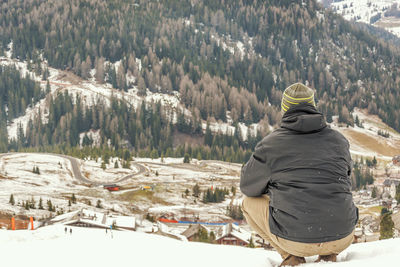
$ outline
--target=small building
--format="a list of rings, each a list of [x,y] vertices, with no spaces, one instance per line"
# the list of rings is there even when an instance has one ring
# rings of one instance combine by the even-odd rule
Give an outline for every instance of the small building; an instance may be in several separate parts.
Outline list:
[[[120,186],[119,186],[115,184],[107,184],[102,186],[104,187],[102,188],[106,189],[111,192],[112,191],[118,191],[120,190]]]
[[[134,217],[127,216],[111,215],[90,210],[84,209],[72,212],[58,216],[52,219],[49,223],[61,223],[68,226],[87,227],[94,228],[109,229],[110,227],[134,231],[136,230],[136,218]]]
[[[203,225],[199,224],[192,224],[183,232],[180,234],[186,237],[188,241],[196,241],[196,240],[198,237],[200,231],[202,230],[206,232],[209,234],[211,233],[210,229],[209,229]]]
[[[398,156],[394,156],[392,159],[393,164],[396,165],[400,166],[400,155],[396,155]]]
[[[217,235],[216,242],[216,243],[224,245],[248,246],[250,243],[251,238],[252,240],[252,234],[248,232],[236,225],[231,223],[229,223],[220,228]]]

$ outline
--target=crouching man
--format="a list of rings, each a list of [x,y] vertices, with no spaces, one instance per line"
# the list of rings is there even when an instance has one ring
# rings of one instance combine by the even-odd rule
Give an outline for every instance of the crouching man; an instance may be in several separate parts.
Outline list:
[[[358,210],[353,203],[350,178],[352,162],[349,150],[349,143],[343,135],[327,126],[323,115],[316,110],[313,90],[300,83],[296,83],[287,88],[283,95],[281,105],[283,116],[280,128],[271,133],[258,143],[252,156],[242,169],[240,184],[240,188],[245,196],[242,205],[242,209],[247,222],[258,234],[272,245],[281,254],[283,261],[281,266],[294,266],[306,262],[304,257],[318,255],[318,261],[336,261],[336,256],[350,245],[353,240],[354,229],[358,219]]]

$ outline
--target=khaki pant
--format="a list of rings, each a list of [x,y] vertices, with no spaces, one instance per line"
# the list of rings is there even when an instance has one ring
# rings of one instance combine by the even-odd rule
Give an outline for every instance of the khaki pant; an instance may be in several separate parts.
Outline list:
[[[260,197],[245,197],[242,203],[242,209],[247,222],[263,239],[271,244],[285,260],[290,254],[300,257],[304,257],[316,255],[323,255],[338,254],[348,247],[353,241],[354,235],[354,231],[348,236],[338,240],[322,243],[304,243],[287,240],[270,233],[269,220],[269,195],[264,195]]]

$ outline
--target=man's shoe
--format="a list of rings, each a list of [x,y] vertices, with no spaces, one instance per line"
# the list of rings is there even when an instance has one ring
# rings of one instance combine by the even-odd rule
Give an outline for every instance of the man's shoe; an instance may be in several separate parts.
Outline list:
[[[323,261],[328,262],[336,262],[337,260],[337,255],[335,254],[331,254],[329,255],[319,255],[318,259],[314,262],[319,262]]]
[[[306,263],[305,258],[303,257],[298,257],[293,255],[289,255],[281,264],[280,266],[296,266],[301,264]]]

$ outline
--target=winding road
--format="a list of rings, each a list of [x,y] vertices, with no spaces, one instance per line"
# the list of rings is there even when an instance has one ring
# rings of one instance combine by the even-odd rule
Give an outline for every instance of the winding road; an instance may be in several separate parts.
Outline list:
[[[40,154],[56,156],[64,158],[70,161],[71,162],[72,170],[74,177],[78,180],[84,183],[97,186],[108,184],[110,183],[107,183],[95,182],[88,179],[81,173],[80,166],[78,159],[67,155],[48,153],[27,153],[25,152],[21,153],[15,152],[16,153],[12,152],[13,153],[8,153],[0,154],[0,158],[1,158],[8,155],[19,154]],[[138,172],[125,176],[118,180],[117,181],[113,181],[113,183],[119,183],[125,181],[143,173],[147,171],[145,167],[137,163],[131,162],[131,165],[134,165],[138,170]]]

